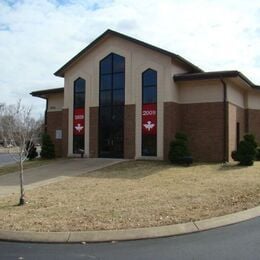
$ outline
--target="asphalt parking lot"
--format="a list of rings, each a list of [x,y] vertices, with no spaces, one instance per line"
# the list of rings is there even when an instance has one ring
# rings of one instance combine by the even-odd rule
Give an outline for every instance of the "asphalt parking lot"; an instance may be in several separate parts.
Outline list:
[[[15,157],[18,158],[17,156],[13,154],[1,153],[0,154],[0,166],[6,165],[9,164],[15,163]]]

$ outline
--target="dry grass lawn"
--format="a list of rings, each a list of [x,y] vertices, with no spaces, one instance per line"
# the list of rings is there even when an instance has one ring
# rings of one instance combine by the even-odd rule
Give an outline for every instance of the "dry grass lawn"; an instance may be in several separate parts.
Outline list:
[[[254,207],[260,205],[260,162],[255,163],[254,167],[241,167],[233,165],[210,164],[196,165],[189,167],[179,167],[170,165],[164,162],[146,161],[131,161],[119,164],[78,177],[32,190],[27,192],[27,198],[29,202],[26,206],[20,207],[14,206],[17,202],[17,196],[12,196],[0,200],[0,229],[11,230],[56,231],[77,231],[132,228],[165,225],[193,221],[222,215]]]

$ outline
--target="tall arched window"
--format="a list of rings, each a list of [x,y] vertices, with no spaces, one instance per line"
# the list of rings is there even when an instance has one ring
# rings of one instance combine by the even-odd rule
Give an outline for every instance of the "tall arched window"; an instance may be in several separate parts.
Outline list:
[[[78,79],[74,81],[74,102],[73,123],[73,153],[78,154],[76,153],[80,153],[85,149],[84,145],[85,125],[85,80],[81,78],[78,78]]]
[[[142,73],[142,156],[157,156],[157,72],[151,69],[148,69]]]
[[[99,156],[104,157],[123,157],[123,144],[124,122],[124,114],[125,92],[125,58],[116,54],[112,53],[100,61],[100,74],[99,109]]]

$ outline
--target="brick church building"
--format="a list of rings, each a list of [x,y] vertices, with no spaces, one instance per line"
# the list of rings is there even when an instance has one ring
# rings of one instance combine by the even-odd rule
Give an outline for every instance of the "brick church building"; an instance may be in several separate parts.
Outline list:
[[[231,153],[245,133],[251,133],[255,135],[258,142],[260,142],[260,86],[257,86],[241,73],[237,71],[227,71],[205,72],[196,66],[180,56],[117,32],[108,30],[100,36],[53,74],[64,79],[64,88],[35,91],[30,95],[46,99],[46,130],[50,135],[55,145],[57,156],[77,156],[80,150],[83,149],[86,157],[100,157],[140,159],[167,159],[169,145],[178,131],[186,133],[189,139],[189,147],[195,160],[209,162],[230,161]]]

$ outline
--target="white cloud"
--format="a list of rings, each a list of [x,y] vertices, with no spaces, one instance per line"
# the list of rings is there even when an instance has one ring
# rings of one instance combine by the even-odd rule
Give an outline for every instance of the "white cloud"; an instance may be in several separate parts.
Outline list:
[[[195,1],[187,0],[182,1],[176,0],[137,0],[107,0],[101,1],[69,0],[50,0],[34,1],[30,0],[18,1],[0,1],[0,69],[0,85],[1,91],[0,102],[13,103],[21,96],[27,104],[34,104],[36,115],[44,111],[44,101],[30,97],[29,93],[33,90],[63,86],[63,80],[52,75],[54,72],[89,43],[106,30],[110,28],[179,54],[207,71],[214,70],[236,69],[241,71],[255,83],[260,85],[260,2],[253,0],[249,1],[219,0],[199,0]]]

